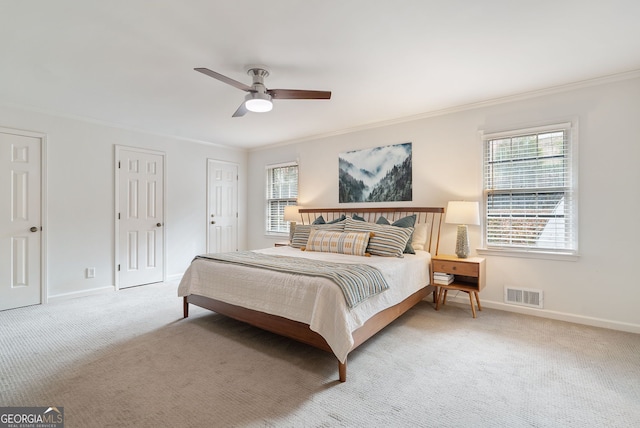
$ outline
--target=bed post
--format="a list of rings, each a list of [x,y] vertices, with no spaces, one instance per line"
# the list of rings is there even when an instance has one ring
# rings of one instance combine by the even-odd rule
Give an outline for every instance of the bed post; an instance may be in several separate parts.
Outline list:
[[[187,300],[187,296],[184,296],[183,299],[183,317],[186,318],[189,316],[189,304]]]
[[[340,382],[346,382],[346,358],[344,363],[338,361],[339,365],[338,364],[339,374],[339,378]]]

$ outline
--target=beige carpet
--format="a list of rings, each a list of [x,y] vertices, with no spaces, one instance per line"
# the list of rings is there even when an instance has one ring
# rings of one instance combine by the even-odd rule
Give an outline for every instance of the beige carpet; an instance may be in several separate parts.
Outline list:
[[[0,406],[64,406],[67,428],[81,427],[449,427],[640,427],[640,336],[486,309],[472,320],[468,307],[449,304],[437,313],[430,302],[423,302],[349,356],[348,382],[337,383],[337,363],[331,355],[192,306],[190,319],[181,319],[182,301],[176,297],[176,284],[157,284],[51,304],[0,312]]]

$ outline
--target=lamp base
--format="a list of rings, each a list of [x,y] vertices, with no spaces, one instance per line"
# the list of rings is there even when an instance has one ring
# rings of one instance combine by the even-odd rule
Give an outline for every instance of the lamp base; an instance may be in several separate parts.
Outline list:
[[[293,242],[292,241],[296,226],[296,222],[295,221],[291,221],[289,225],[290,226],[289,237],[289,243]]]
[[[467,225],[458,225],[456,247],[455,252],[458,258],[467,258],[470,253],[469,245],[468,230]]]

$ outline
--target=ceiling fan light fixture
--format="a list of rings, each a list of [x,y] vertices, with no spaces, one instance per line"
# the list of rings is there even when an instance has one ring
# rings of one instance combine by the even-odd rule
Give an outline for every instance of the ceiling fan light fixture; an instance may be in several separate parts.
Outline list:
[[[261,113],[264,112],[268,112],[272,110],[273,104],[271,100],[271,96],[267,94],[257,93],[249,93],[246,98],[245,106],[248,111]]]

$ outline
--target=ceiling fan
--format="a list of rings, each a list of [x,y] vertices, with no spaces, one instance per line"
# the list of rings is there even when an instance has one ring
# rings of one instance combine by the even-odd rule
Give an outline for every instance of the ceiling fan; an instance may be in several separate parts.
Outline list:
[[[247,74],[253,78],[253,84],[249,86],[206,68],[195,68],[194,70],[207,75],[242,90],[246,92],[245,100],[234,113],[232,117],[239,117],[245,115],[248,111],[255,112],[268,112],[273,108],[272,99],[331,99],[331,91],[302,90],[288,89],[267,89],[264,84],[264,78],[269,75],[269,71],[262,67],[252,67],[247,70]]]

